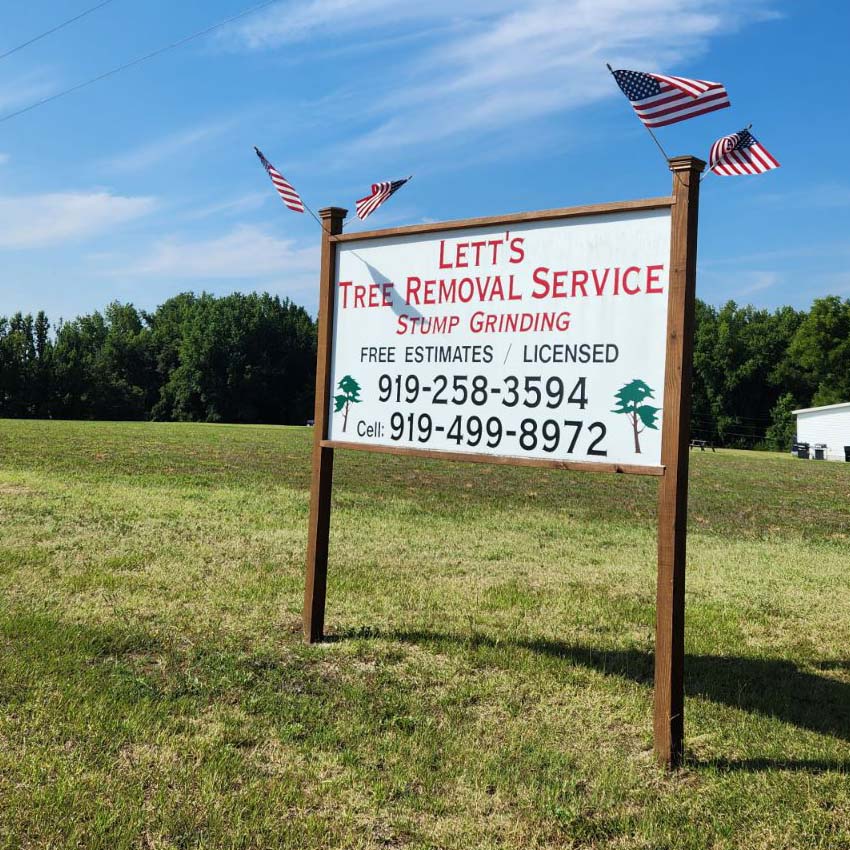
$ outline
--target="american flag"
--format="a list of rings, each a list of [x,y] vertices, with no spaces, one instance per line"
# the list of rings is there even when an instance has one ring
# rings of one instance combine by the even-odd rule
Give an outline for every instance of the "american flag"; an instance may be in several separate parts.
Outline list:
[[[271,164],[265,157],[261,151],[255,146],[255,150],[263,166],[267,172],[275,188],[286,206],[291,210],[295,212],[303,213],[305,210],[304,204],[301,198],[292,186]]]
[[[620,88],[630,101],[638,117],[649,128],[659,127],[675,123],[730,106],[728,94],[724,86],[719,83],[665,75],[625,70],[612,71]]]
[[[392,181],[385,181],[378,183],[372,184],[371,194],[361,199],[356,201],[356,212],[358,217],[362,220],[366,218],[388,199],[411,178],[409,177],[403,179]]]
[[[760,174],[781,166],[778,162],[752,135],[747,128],[719,139],[711,146],[709,161],[710,170],[716,174],[724,176],[732,176],[748,174]]]

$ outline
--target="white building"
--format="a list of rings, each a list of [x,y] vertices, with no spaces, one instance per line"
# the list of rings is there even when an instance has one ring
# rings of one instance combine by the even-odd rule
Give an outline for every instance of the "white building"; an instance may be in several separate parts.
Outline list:
[[[796,434],[798,443],[810,443],[810,457],[814,457],[814,449],[819,444],[826,444],[825,457],[829,460],[845,460],[844,446],[850,447],[850,402],[793,411],[797,418]]]

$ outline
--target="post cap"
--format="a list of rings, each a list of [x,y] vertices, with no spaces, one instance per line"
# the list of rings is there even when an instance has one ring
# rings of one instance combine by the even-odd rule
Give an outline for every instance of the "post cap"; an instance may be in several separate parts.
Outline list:
[[[348,210],[343,208],[331,206],[333,207],[320,208],[318,212],[320,218],[328,220],[336,218],[343,219],[347,216]]]
[[[681,171],[689,171],[694,170],[699,173],[703,172],[706,166],[706,162],[692,155],[683,155],[681,156],[671,157],[668,161],[670,170],[674,172]]]

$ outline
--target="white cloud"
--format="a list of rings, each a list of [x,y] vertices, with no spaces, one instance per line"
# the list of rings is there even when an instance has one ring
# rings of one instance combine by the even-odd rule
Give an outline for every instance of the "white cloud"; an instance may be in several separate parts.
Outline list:
[[[850,206],[850,187],[846,183],[835,182],[812,184],[796,190],[783,192],[763,192],[753,196],[752,200],[757,203],[767,204],[788,209],[798,209],[802,207],[822,209],[842,208]]]
[[[850,272],[844,271],[839,271],[812,275],[809,281],[816,293],[820,293],[820,297],[830,294],[845,295],[850,294]]]
[[[256,210],[263,206],[270,198],[275,197],[271,191],[249,193],[236,197],[230,198],[192,209],[184,217],[189,220],[197,220],[215,216],[237,214]]]
[[[300,247],[293,240],[277,238],[254,226],[239,226],[223,236],[193,240],[170,237],[159,240],[140,259],[108,272],[135,276],[162,277],[177,279],[265,279],[286,274],[318,273],[318,247]]]
[[[787,248],[757,252],[741,255],[732,255],[725,253],[708,259],[700,260],[700,266],[710,270],[730,266],[739,268],[747,264],[757,263],[762,264],[778,264],[787,265],[787,261],[813,258],[836,257],[841,258],[850,256],[850,245],[844,238],[837,241],[823,242],[817,242],[806,240]]]
[[[103,165],[108,171],[119,173],[128,173],[140,171],[153,166],[168,158],[176,158],[188,148],[194,148],[207,140],[219,136],[232,127],[232,121],[207,124],[181,131],[153,141],[107,160]]]
[[[0,153],[0,166],[7,164],[9,160],[9,155],[4,153]]]
[[[763,0],[612,0],[467,0],[462,6],[463,23],[406,60],[393,59],[393,66],[359,106],[371,110],[377,125],[358,139],[346,141],[345,150],[365,152],[458,139],[562,113],[607,97],[620,96],[605,69],[605,62],[638,69],[679,71],[713,78],[718,72],[686,65],[705,52],[711,39],[747,23],[771,17]],[[226,38],[250,50],[265,49],[321,37],[328,44],[341,35],[350,41],[459,20],[457,0],[432,0],[428,3],[409,3],[396,0],[312,0],[282,3],[232,29]]]
[[[101,234],[119,225],[150,213],[155,207],[155,199],[148,197],[129,197],[114,195],[106,191],[90,192],[66,192],[21,196],[0,196],[0,248],[23,249],[48,246]]]
[[[378,31],[415,23],[433,21],[443,24],[458,15],[458,3],[447,0],[433,0],[427,4],[407,2],[400,0],[294,0],[283,2],[226,31],[222,37],[225,43],[250,49],[266,49],[309,39],[318,32],[327,33],[330,28],[337,35],[366,29],[373,35]],[[512,8],[517,4],[508,0],[465,0],[462,11],[465,18]]]
[[[774,271],[764,270],[751,270],[739,272],[737,283],[737,293],[742,296],[751,295],[771,288],[775,286],[780,282],[781,278],[780,274]]]

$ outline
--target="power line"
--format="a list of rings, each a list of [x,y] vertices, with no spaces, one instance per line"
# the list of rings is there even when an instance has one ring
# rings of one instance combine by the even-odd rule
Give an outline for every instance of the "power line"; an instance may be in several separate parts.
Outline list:
[[[708,427],[715,428],[719,430],[734,429],[743,429],[756,432],[768,430],[775,423],[757,424],[752,425],[747,423],[730,421],[723,423],[716,420],[705,419],[700,417],[692,417],[691,421],[703,427]]]
[[[0,116],[0,124],[53,101],[87,87],[121,72],[206,35],[231,23],[269,6],[279,2],[279,0],[266,0],[233,16],[180,39],[142,56],[136,58],[83,82],[44,98],[18,110]]]
[[[733,430],[712,428],[696,423],[692,430],[702,433],[716,433],[723,437],[728,436],[735,436],[752,439],[758,439],[764,437],[769,429],[764,429],[756,433]]]
[[[765,435],[769,429],[765,428],[757,432],[749,432],[733,430],[713,428],[697,423],[693,426],[693,430],[705,433],[716,433],[724,436],[729,435],[751,438],[755,439]]]
[[[710,412],[709,412],[703,414],[697,413],[693,414],[705,418],[718,419],[721,417],[725,417],[731,419],[739,419],[757,422],[773,422],[772,417],[751,417],[742,415],[723,412],[717,415]]]
[[[4,59],[25,48],[62,29],[98,10],[114,2],[114,0],[104,0],[98,4],[87,9],[44,32],[0,54],[0,60]]]

